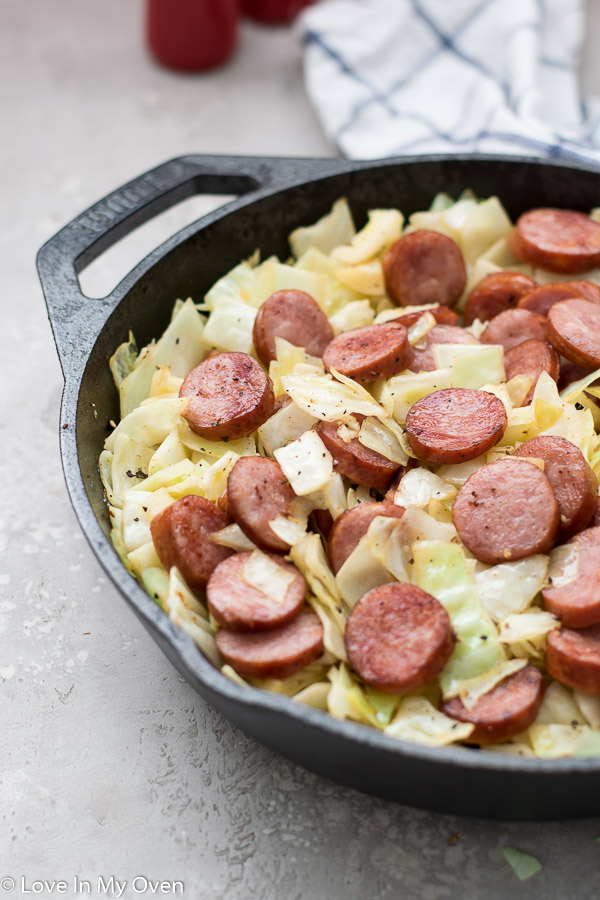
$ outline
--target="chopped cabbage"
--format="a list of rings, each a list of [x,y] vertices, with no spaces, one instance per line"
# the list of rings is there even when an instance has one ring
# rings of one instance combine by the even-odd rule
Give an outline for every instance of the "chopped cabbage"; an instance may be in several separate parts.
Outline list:
[[[164,568],[158,567],[148,567],[138,573],[145,590],[155,601],[161,608],[166,609],[165,605],[169,590],[170,579],[168,574]]]
[[[504,620],[511,615],[524,612],[542,588],[548,572],[548,557],[543,554],[537,554],[521,560],[503,563],[489,567],[475,573],[475,581],[479,596],[486,610],[494,621]]]
[[[364,722],[376,727],[381,727],[377,712],[369,702],[364,691],[351,675],[346,666],[342,663],[338,668],[333,668],[329,671],[328,676],[331,682],[331,687],[327,697],[328,712],[335,718],[342,719],[349,719],[360,722]]]
[[[343,632],[345,628],[346,616],[342,606],[342,599],[327,560],[320,537],[316,534],[310,533],[291,548],[290,555],[291,560],[300,571],[306,580],[310,590],[327,610]]]
[[[353,607],[360,598],[371,589],[396,580],[394,576],[374,552],[373,539],[370,534],[373,523],[380,517],[376,517],[369,527],[369,531],[360,540],[352,552],[345,561],[335,576],[336,585],[345,602],[349,607]],[[385,521],[398,528],[401,520],[385,518]]]
[[[127,552],[135,549],[153,540],[150,530],[151,519],[172,503],[172,499],[165,489],[161,490],[145,491],[137,490],[128,492],[124,500],[121,528],[124,542]]]
[[[487,672],[506,657],[499,642],[495,627],[479,600],[473,579],[469,572],[463,552],[456,544],[439,541],[420,541],[413,545],[417,584],[440,601],[448,613],[458,640],[452,655],[441,674],[440,682],[445,697],[454,696],[458,686],[461,682]]]
[[[145,445],[134,440],[125,434],[120,434],[115,441],[111,463],[111,504],[121,508],[126,492],[136,485],[142,484],[146,480],[150,461],[154,451]]]
[[[184,378],[172,374],[169,366],[161,366],[153,373],[148,398],[160,396],[169,395],[177,397],[184,380]]]
[[[489,383],[496,384],[506,380],[503,362],[504,351],[502,345],[482,344],[432,344],[432,350],[437,369],[451,369],[451,387],[478,389]]]
[[[139,546],[127,554],[128,559],[132,569],[138,575],[143,575],[144,570],[149,569],[161,568],[162,565],[155,549],[153,541],[152,540]]]
[[[429,312],[425,312],[408,330],[408,340],[412,347],[420,344],[429,332],[436,324],[436,318]]]
[[[401,235],[403,220],[402,214],[398,210],[388,209],[386,210],[373,210],[368,213],[368,222],[351,240],[348,244],[339,246],[332,250],[330,254],[333,259],[343,265],[354,266],[367,262],[380,254],[395,242]]]
[[[167,612],[172,621],[184,631],[195,641],[206,657],[218,667],[223,664],[215,643],[213,630],[207,620],[207,613],[191,591],[177,568],[172,566],[170,573],[169,591],[164,603]]]
[[[326,682],[315,682],[302,690],[293,697],[294,700],[327,712],[327,700],[331,684]]]
[[[308,430],[296,440],[274,451],[274,456],[296,494],[302,496],[325,487],[333,472],[333,458],[316,431]]]
[[[268,523],[272,531],[285,543],[291,547],[304,537],[306,530],[307,523],[306,519],[301,520],[286,516],[281,515],[272,520]]]
[[[416,374],[406,373],[392,377],[389,381],[389,391],[394,403],[394,418],[401,423],[405,422],[408,411],[416,401],[436,391],[451,387],[451,369],[442,369],[431,372],[424,372]]]
[[[398,711],[391,723],[384,730],[386,735],[403,740],[428,746],[443,746],[454,742],[468,739],[475,727],[469,723],[461,723],[447,716],[433,706],[429,700],[421,696],[409,696],[402,700]]]
[[[536,724],[556,724],[575,727],[585,724],[582,714],[573,696],[573,692],[558,682],[553,681],[546,690],[536,720]]]
[[[121,418],[125,419],[142,401],[148,397],[153,376],[159,366],[168,366],[174,376],[184,377],[204,358],[207,348],[203,335],[204,319],[198,312],[192,300],[187,299],[158,341],[149,345],[141,351],[132,370],[118,386],[120,398]]]
[[[222,351],[233,351],[251,353],[253,349],[253,328],[257,310],[238,298],[219,298],[216,302],[205,327],[203,336],[206,343]]]
[[[155,491],[159,488],[176,484],[183,481],[191,474],[197,471],[196,467],[192,461],[186,457],[178,462],[164,468],[157,470],[144,481],[139,482],[131,488],[129,493],[139,491]]]
[[[255,265],[250,261],[243,261],[232,269],[216,282],[207,293],[205,297],[206,304],[211,310],[216,308],[221,302],[236,301],[242,300],[247,303],[252,303],[252,289],[255,278]]]
[[[176,399],[156,399],[151,405],[139,406],[123,418],[107,439],[105,443],[105,450],[114,451],[116,440],[122,435],[126,435],[132,440],[149,447],[155,447],[160,444],[175,427],[188,402],[186,397]]]
[[[578,576],[579,558],[579,545],[576,543],[569,543],[557,547],[552,550],[549,557],[548,578],[549,583],[554,587],[559,588],[566,586],[576,580]]]
[[[542,869],[540,862],[534,857],[528,854],[523,853],[515,848],[509,847],[503,847],[502,851],[507,861],[519,879],[523,881],[533,876]]]
[[[243,567],[241,573],[242,580],[251,587],[280,605],[284,603],[289,588],[295,578],[294,572],[280,565],[266,554],[257,549],[251,553]]]
[[[336,659],[342,661],[347,662],[347,657],[344,639],[344,629],[340,621],[339,617],[334,618],[329,609],[316,597],[309,594],[307,599],[309,603],[318,616],[323,627],[323,641],[325,649]]]
[[[335,270],[335,277],[344,285],[354,290],[358,293],[370,296],[372,295],[379,296],[385,293],[383,270],[380,260],[373,260],[359,265],[340,267]]]
[[[278,336],[275,340],[276,352],[276,359],[271,361],[269,367],[269,376],[272,382],[275,397],[285,392],[281,382],[282,376],[295,373],[304,374],[322,374],[324,370],[322,360],[307,354],[305,350],[290,343]]]
[[[600,728],[600,696],[577,691],[574,691],[574,698],[579,708],[583,714],[587,723],[594,728]]]
[[[451,499],[456,495],[457,491],[455,487],[427,469],[418,467],[408,471],[401,480],[396,491],[394,500],[396,504],[404,507],[415,506],[422,508],[428,506],[432,499],[445,500]]]
[[[575,726],[559,724],[535,724],[529,727],[528,732],[535,755],[543,759],[552,759],[575,755],[584,735],[588,729],[584,726]]]
[[[459,682],[455,687],[454,695],[459,697],[467,710],[472,710],[481,698],[492,690],[505,679],[519,671],[527,665],[527,661],[523,659],[503,660],[487,672],[469,679]]]
[[[527,612],[511,615],[499,623],[499,642],[505,644],[513,644],[525,641],[533,641],[538,638],[546,637],[549,632],[560,627],[560,620],[549,612],[542,611],[538,608],[534,608]]]
[[[309,373],[300,375],[288,375],[281,378],[283,387],[297,405],[306,412],[325,421],[336,421],[354,413],[385,417],[385,411],[371,396],[367,391],[356,383],[349,384],[337,372],[335,381],[331,374],[323,375]]]
[[[272,415],[258,430],[258,436],[265,453],[272,457],[276,450],[298,439],[303,434],[311,429],[318,419],[302,409],[292,401]]]
[[[109,364],[115,385],[119,389],[122,382],[129,375],[133,369],[137,360],[138,354],[137,345],[133,334],[130,330],[128,340],[120,345],[111,358]]]
[[[180,435],[180,429],[174,428],[167,436],[150,458],[147,469],[147,474],[151,476],[160,470],[184,460],[188,458],[188,452],[181,440]]]
[[[181,443],[187,448],[197,454],[201,458],[211,462],[216,458],[222,458],[226,453],[233,452],[240,456],[251,456],[256,454],[256,445],[254,436],[250,435],[246,437],[227,441],[211,441],[193,432],[186,421],[182,420],[179,425],[178,432]]]
[[[313,247],[328,255],[337,247],[342,244],[350,243],[354,238],[356,231],[349,206],[345,198],[341,198],[333,204],[331,211],[312,225],[295,229],[289,236],[290,247],[295,257],[300,258],[309,248]]]
[[[335,335],[357,328],[367,326],[373,323],[375,313],[369,301],[367,300],[356,300],[350,302],[337,312],[330,317],[329,321]]]
[[[359,442],[366,447],[379,453],[386,458],[399,465],[403,466],[407,464],[409,458],[403,446],[398,437],[398,427],[396,423],[386,417],[383,422],[378,418],[369,416],[363,420],[358,436]]]
[[[216,543],[229,548],[237,552],[253,551],[257,549],[255,544],[246,536],[237,523],[232,523],[219,531],[211,533],[211,540]]]
[[[227,487],[227,481],[233,467],[239,458],[238,454],[232,451],[229,451],[207,468],[202,471],[200,479],[200,483],[205,497],[215,503]]]

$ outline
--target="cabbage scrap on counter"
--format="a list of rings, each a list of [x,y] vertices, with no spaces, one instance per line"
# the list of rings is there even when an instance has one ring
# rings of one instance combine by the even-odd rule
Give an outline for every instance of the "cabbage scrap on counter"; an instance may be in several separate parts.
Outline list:
[[[561,623],[542,607],[540,592],[562,549],[488,567],[476,559],[459,540],[450,509],[458,489],[476,469],[513,451],[524,441],[541,434],[563,436],[578,447],[600,478],[600,408],[589,399],[600,370],[559,393],[554,380],[543,372],[530,405],[522,406],[531,382],[523,375],[506,382],[501,345],[433,345],[437,370],[418,374],[408,371],[365,387],[338,373],[326,374],[321,360],[279,338],[269,373],[275,392],[292,398],[249,437],[217,443],[194,434],[181,414],[188,401],[178,395],[184,377],[213,349],[254,354],[252,332],[257,309],[276,290],[295,289],[311,294],[327,317],[335,335],[361,326],[388,321],[408,309],[395,307],[385,295],[382,265],[384,253],[401,235],[423,227],[450,235],[460,247],[467,267],[467,285],[456,310],[460,311],[470,290],[486,275],[504,269],[523,272],[542,284],[555,280],[555,274],[519,263],[506,244],[512,223],[496,196],[480,201],[468,191],[456,201],[441,193],[429,209],[405,218],[397,209],[373,209],[365,226],[357,232],[348,203],[342,198],[314,226],[295,229],[289,237],[292,256],[283,262],[273,256],[261,261],[258,251],[215,282],[202,302],[176,300],[169,326],[159,339],[138,352],[133,334],[117,350],[109,363],[120,398],[121,420],[106,441],[99,463],[112,525],[112,541],[124,564],[168,615],[224,674],[237,682],[247,683],[221,660],[214,641],[215,628],[203,596],[191,590],[176,567],[166,572],[156,553],[150,531],[151,518],[175,501],[192,493],[216,502],[226,487],[228,475],[239,456],[261,454],[278,459],[285,471],[302,473],[289,479],[297,497],[293,515],[270,524],[291,547],[288,557],[306,578],[309,603],[323,624],[325,651],[320,658],[289,678],[251,680],[253,686],[282,693],[340,719],[349,719],[381,730],[389,736],[435,747],[466,740],[474,727],[447,717],[440,709],[441,700],[459,696],[467,706],[528,663],[543,669],[547,634]],[[312,510],[328,510],[334,519],[347,509],[374,498],[366,487],[354,486],[332,470],[330,455],[313,452],[311,427],[319,420],[340,422],[339,429],[401,466],[414,456],[403,429],[408,409],[420,398],[447,387],[482,388],[499,396],[507,411],[508,426],[502,440],[488,454],[464,464],[414,467],[401,479],[394,501],[407,510],[401,520],[378,517],[334,577],[320,535],[309,530]],[[413,583],[435,596],[448,611],[458,641],[438,680],[426,688],[399,696],[381,693],[364,684],[349,668],[344,641],[345,623],[354,603],[369,589],[395,580]],[[600,696],[581,694],[551,680],[535,723],[523,734],[489,749],[499,752],[546,758],[600,754]],[[236,523],[216,534],[216,541],[239,552],[257,549]],[[419,345],[435,322],[426,305],[409,332],[410,344]],[[477,320],[467,330],[478,338],[484,325]],[[585,276],[600,285],[600,269]]]

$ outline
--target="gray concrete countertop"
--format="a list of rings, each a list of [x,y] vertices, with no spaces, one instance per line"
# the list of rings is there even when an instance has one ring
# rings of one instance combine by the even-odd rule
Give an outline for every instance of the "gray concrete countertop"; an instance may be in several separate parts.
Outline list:
[[[202,76],[182,76],[157,68],[141,46],[141,0],[107,0],[93,5],[76,0],[3,0],[0,11],[0,66],[2,194],[0,229],[4,283],[0,335],[2,374],[0,433],[4,473],[0,522],[0,816],[0,893],[10,893],[3,877],[16,879],[15,897],[37,880],[66,879],[75,898],[74,876],[91,881],[91,896],[100,896],[98,876],[129,883],[121,896],[153,895],[136,876],[185,883],[185,896],[202,900],[331,900],[388,897],[416,900],[597,897],[600,892],[600,820],[546,824],[489,823],[433,814],[379,801],[329,783],[272,754],[223,720],[179,677],[103,575],[79,531],[64,488],[57,443],[57,426],[62,380],[34,268],[35,250],[63,223],[111,189],[167,158],[191,152],[291,155],[333,155],[303,94],[300,49],[289,29],[266,29],[244,23],[239,51],[229,66]],[[187,204],[110,254],[85,277],[86,289],[98,296],[158,241],[201,207]],[[521,885],[501,855],[506,844],[537,856],[545,868],[533,879]],[[600,81],[600,72],[588,38],[585,78]]]

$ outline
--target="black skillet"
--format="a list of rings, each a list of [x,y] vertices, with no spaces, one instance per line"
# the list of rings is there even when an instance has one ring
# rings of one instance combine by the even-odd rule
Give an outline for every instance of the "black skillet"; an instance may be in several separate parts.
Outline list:
[[[190,156],[172,160],[123,186],[72,221],[44,245],[38,256],[38,268],[65,380],[60,427],[61,454],[69,495],[84,533],[100,563],[170,661],[207,701],[243,730],[290,759],[326,777],[380,797],[438,811],[491,818],[532,819],[595,816],[600,812],[600,759],[536,760],[457,747],[431,748],[396,741],[366,726],[338,720],[279,695],[239,686],[222,676],[200,653],[194,643],[166,617],[123,567],[108,539],[108,518],[97,466],[110,419],[118,419],[117,395],[108,367],[109,357],[132,329],[140,347],[164,331],[175,298],[200,297],[216,279],[259,247],[264,255],[289,256],[286,235],[297,225],[312,223],[329,209],[335,199],[345,194],[360,226],[371,208],[397,207],[407,214],[428,207],[436,192],[445,191],[455,197],[466,187],[483,197],[498,193],[512,218],[531,207],[553,206],[587,210],[600,204],[600,176],[596,170],[555,163],[499,157],[405,159],[365,162],[327,160]],[[82,295],[77,275],[102,252],[143,222],[188,196],[202,194],[240,195],[237,199],[178,232],[137,265],[110,295],[98,301]]]

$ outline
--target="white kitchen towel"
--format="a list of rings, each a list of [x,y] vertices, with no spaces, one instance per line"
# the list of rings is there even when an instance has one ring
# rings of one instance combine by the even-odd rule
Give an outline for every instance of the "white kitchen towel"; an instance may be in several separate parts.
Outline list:
[[[600,163],[600,103],[584,102],[579,93],[578,70],[585,23],[584,0],[322,0],[305,11],[297,23],[305,44],[304,67],[307,90],[325,131],[344,155],[361,159],[454,152],[509,153]]]

